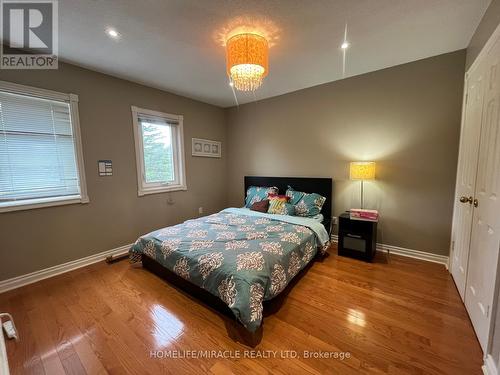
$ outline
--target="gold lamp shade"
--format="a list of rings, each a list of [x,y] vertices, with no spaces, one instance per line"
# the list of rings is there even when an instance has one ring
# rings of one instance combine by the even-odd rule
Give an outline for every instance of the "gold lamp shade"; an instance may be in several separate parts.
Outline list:
[[[375,179],[375,162],[350,162],[350,180],[361,180],[360,199],[361,209],[363,209],[364,198],[363,191],[363,180],[371,180]]]
[[[375,179],[375,162],[350,162],[350,180],[371,180]]]
[[[268,52],[269,48],[267,40],[262,36],[251,33],[241,33],[233,36],[227,40],[226,45],[227,75],[230,77],[235,88],[241,91],[254,91],[262,84],[263,78],[267,76],[268,72]]]

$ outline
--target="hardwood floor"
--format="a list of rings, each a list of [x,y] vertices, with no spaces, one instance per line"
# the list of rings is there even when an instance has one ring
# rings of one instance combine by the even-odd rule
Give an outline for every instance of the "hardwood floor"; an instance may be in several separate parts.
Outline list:
[[[440,265],[392,255],[379,254],[374,265],[332,254],[321,262],[316,262],[292,290],[279,311],[265,318],[262,342],[253,349],[231,339],[226,328],[231,325],[229,319],[192,299],[142,268],[134,268],[126,260],[110,265],[100,263],[0,295],[0,311],[7,311],[13,314],[20,332],[20,342],[8,341],[7,348],[12,374],[95,374],[108,373],[115,374],[206,373],[223,374],[280,373],[347,374],[370,373],[409,374],[481,374],[482,354],[466,312],[448,272]],[[330,352],[349,352],[351,358],[305,358],[303,351]],[[215,358],[161,358],[169,353],[187,356],[195,354],[202,355],[206,351],[217,350]],[[245,358],[251,355],[271,356],[271,358]],[[216,358],[223,355],[236,357],[238,352],[241,358]]]

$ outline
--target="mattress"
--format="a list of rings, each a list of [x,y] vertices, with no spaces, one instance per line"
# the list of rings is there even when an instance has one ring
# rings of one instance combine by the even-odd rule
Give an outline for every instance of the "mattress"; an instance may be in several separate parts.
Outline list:
[[[319,220],[285,215],[273,215],[256,212],[243,208],[230,208],[209,216],[187,221],[181,224],[154,231],[139,238],[130,250],[131,259],[143,254],[151,258],[169,270],[199,287],[204,289],[222,300],[247,330],[254,332],[262,323],[262,302],[276,297],[288,284],[314,257],[318,251],[322,251],[328,244],[328,234]]]

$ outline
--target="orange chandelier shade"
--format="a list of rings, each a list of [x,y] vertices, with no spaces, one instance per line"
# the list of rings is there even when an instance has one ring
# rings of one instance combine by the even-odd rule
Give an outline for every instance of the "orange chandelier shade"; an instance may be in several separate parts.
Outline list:
[[[241,91],[254,91],[262,84],[263,78],[267,76],[268,72],[268,52],[269,48],[267,40],[263,37],[259,35],[251,33],[245,33],[232,36],[226,43],[226,51],[227,73],[231,79],[235,88]]]

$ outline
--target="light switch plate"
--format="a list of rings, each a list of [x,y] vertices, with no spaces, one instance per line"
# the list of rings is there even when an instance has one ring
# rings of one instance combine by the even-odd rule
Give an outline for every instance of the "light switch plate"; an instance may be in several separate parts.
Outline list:
[[[111,176],[113,175],[112,162],[111,160],[99,160],[98,163],[98,170],[99,176]]]

